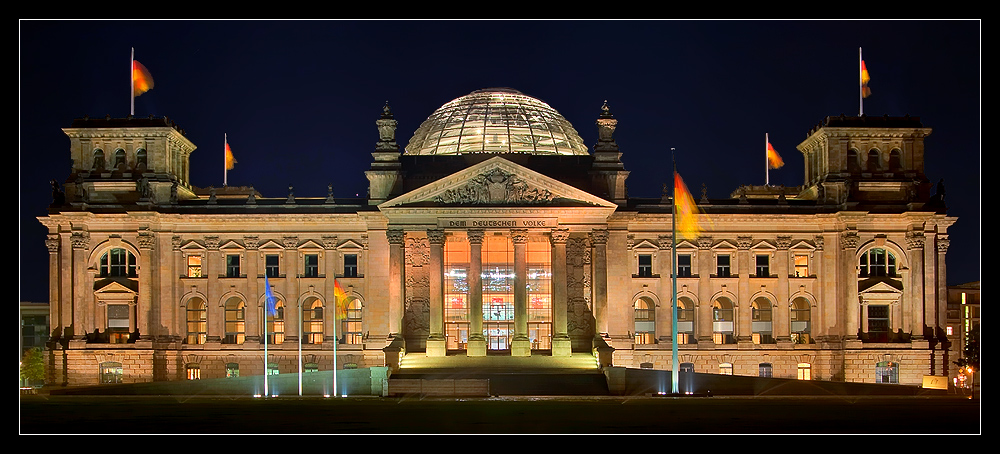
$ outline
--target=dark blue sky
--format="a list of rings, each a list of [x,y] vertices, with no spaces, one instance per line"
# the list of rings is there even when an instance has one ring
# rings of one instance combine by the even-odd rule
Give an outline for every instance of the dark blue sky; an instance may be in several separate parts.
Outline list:
[[[83,115],[123,117],[129,113],[128,68],[131,48],[153,76],[156,88],[136,99],[136,116],[166,116],[175,121],[198,147],[191,157],[191,183],[203,187],[223,185],[222,147],[225,133],[239,163],[227,176],[230,186],[252,185],[268,197],[285,197],[291,184],[297,197],[324,196],[330,183],[338,197],[365,193],[371,154],[378,139],[375,122],[388,100],[398,122],[397,139],[402,147],[422,121],[441,104],[484,87],[512,87],[548,103],[572,122],[590,148],[597,142],[595,122],[605,99],[619,122],[616,136],[629,177],[627,183],[631,196],[657,196],[669,175],[669,149],[675,147],[678,170],[696,194],[705,183],[710,198],[727,197],[740,184],[764,184],[763,145],[765,132],[787,165],[770,173],[770,183],[797,186],[803,183],[803,158],[795,148],[826,115],[858,115],[858,48],[863,49],[873,95],[864,102],[865,115],[917,115],[933,132],[926,140],[925,172],[930,181],[946,180],[949,214],[960,219],[949,232],[948,283],[957,284],[980,279],[981,114],[981,22],[977,20],[753,21],[600,21],[596,20],[466,21],[256,21],[174,20],[52,21],[35,20],[19,22],[20,300],[47,301],[47,252],[44,246],[45,229],[37,222],[51,200],[49,179],[65,180],[70,172],[69,139],[59,130]]]

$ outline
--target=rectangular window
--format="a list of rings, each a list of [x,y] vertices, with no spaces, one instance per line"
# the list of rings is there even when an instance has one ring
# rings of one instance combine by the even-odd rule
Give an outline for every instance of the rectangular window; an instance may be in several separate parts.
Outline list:
[[[890,329],[889,322],[889,306],[885,305],[868,305],[868,337],[871,342],[888,342],[888,338]]]
[[[318,254],[307,254],[304,258],[304,277],[319,277],[318,269]]]
[[[757,254],[756,257],[756,277],[766,277],[770,276],[769,271],[769,255],[765,254]]]
[[[188,256],[188,270],[187,277],[202,277],[202,257],[199,255]]]
[[[267,277],[271,278],[275,278],[279,276],[279,256],[276,254],[269,254],[265,256],[265,270]]]
[[[691,277],[692,273],[691,256],[688,254],[677,255],[678,277]]]
[[[809,277],[808,257],[807,255],[796,255],[794,259],[794,277]]]
[[[357,254],[344,254],[344,277],[358,277],[358,258]]]
[[[730,259],[730,255],[726,254],[721,254],[717,256],[717,277],[731,277]]]
[[[640,254],[638,257],[638,277],[652,277],[653,274],[652,269],[652,255],[648,254]]]
[[[240,256],[237,254],[230,254],[226,256],[226,277],[240,277]]]

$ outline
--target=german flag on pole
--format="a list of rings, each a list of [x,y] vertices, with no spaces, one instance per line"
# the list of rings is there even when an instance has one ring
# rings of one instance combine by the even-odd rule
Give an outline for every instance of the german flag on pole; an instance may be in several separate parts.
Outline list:
[[[335,278],[334,283],[335,314],[336,320],[341,320],[346,319],[347,312],[346,303],[347,296],[337,280]]]
[[[678,236],[685,239],[697,239],[701,231],[697,216],[698,210],[695,202],[679,174],[675,172],[674,185],[674,202],[676,209]]]
[[[871,91],[867,84],[870,80],[870,76],[863,60],[861,62],[861,71],[862,93],[862,97],[865,98],[869,97],[871,95]]]
[[[767,141],[766,147],[766,152],[767,158],[770,168],[777,169],[783,166],[783,161],[770,143],[771,142]]]
[[[133,96],[135,97],[139,96],[154,87],[154,81],[146,68],[136,60],[132,60],[132,64]]]
[[[232,170],[237,162],[234,157],[230,147],[226,139],[225,146],[225,170]]]

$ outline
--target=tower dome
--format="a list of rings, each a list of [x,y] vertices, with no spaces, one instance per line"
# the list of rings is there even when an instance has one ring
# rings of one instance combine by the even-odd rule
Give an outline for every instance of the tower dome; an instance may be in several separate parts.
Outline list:
[[[546,155],[589,155],[588,150],[579,134],[567,120],[545,102],[509,88],[491,88],[476,91],[448,102],[431,114],[419,127],[405,148],[405,155],[452,155],[472,153],[522,153]]]

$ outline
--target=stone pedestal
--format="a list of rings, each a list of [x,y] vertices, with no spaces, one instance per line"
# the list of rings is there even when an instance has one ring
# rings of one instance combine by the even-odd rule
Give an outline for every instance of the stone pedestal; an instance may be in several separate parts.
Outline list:
[[[472,357],[481,357],[486,356],[486,341],[481,335],[476,338],[470,335],[467,345],[467,356]]]
[[[522,357],[531,356],[531,345],[529,339],[525,337],[526,338],[516,338],[512,340],[511,345],[511,356],[516,357]]]
[[[552,340],[552,351],[551,353],[553,357],[567,357],[572,355],[572,343],[571,339],[567,336],[563,337],[554,337]]]
[[[428,337],[426,341],[426,356],[431,357],[443,357],[447,355],[446,341],[444,338],[440,338],[436,337]]]

